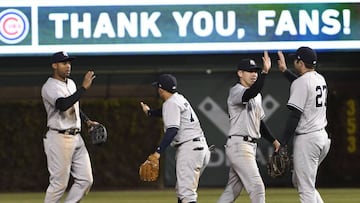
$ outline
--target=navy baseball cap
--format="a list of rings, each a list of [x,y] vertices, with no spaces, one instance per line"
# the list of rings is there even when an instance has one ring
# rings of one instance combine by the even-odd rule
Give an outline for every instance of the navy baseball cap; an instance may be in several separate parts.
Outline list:
[[[71,61],[75,59],[75,57],[71,57],[66,53],[68,52],[62,51],[58,52],[57,52],[52,55],[51,59],[51,63],[55,63],[67,61]]]
[[[175,77],[173,75],[169,74],[163,74],[159,76],[158,81],[152,83],[154,87],[161,88],[171,93],[173,93],[177,92],[177,81]]]
[[[252,72],[257,71],[261,69],[256,63],[255,60],[251,59],[242,59],[238,65],[237,70],[242,70]]]
[[[315,66],[317,63],[317,56],[316,52],[312,49],[308,47],[301,47],[297,49],[296,53],[292,54],[289,54],[289,57],[293,59],[302,60],[304,63]]]

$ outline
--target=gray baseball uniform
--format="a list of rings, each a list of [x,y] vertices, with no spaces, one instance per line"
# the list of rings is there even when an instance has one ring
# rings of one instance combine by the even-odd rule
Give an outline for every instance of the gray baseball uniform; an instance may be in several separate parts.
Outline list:
[[[262,120],[265,116],[262,104],[262,100],[261,91],[264,85],[266,75],[271,66],[270,57],[269,59],[268,54],[265,50],[263,60],[264,64],[263,68],[258,67],[253,59],[242,59],[237,68],[237,74],[239,78],[239,82],[230,89],[227,101],[228,110],[230,122],[229,136],[225,146],[225,152],[230,165],[228,181],[224,191],[220,197],[217,203],[227,203],[234,202],[244,188],[248,193],[252,203],[265,203],[265,187],[261,177],[256,161],[257,139],[263,137],[275,146],[280,145],[276,139],[272,136],[270,131]]]
[[[327,86],[324,77],[315,71],[309,71],[293,81],[290,91],[290,97],[287,105],[296,109],[302,112],[301,116],[295,131],[294,144],[294,161],[293,184],[297,187],[299,194],[301,203],[319,203],[324,202],[315,187],[316,177],[318,167],[326,156],[330,148],[330,140],[326,131],[325,128],[327,124],[326,113]]]
[[[197,116],[187,99],[178,93],[174,93],[171,97],[164,102],[162,108],[162,113],[165,130],[166,129],[174,127],[179,129],[171,144],[176,148],[176,177],[177,175],[176,190],[177,196],[181,202],[187,203],[189,202],[197,202],[197,190],[200,176],[203,171],[209,162],[210,158],[210,153],[204,134]]]
[[[74,177],[74,183],[71,188],[65,201],[67,203],[72,203],[79,202],[88,191],[93,183],[93,179],[91,165],[89,155],[82,138],[80,134],[81,124],[79,109],[79,103],[77,102],[71,107],[65,111],[61,111],[55,107],[55,103],[58,98],[64,98],[68,97],[76,92],[76,85],[71,79],[67,78],[66,82],[61,81],[50,77],[43,86],[41,90],[43,101],[47,114],[47,125],[49,129],[43,140],[44,148],[47,158],[48,170],[50,174],[50,183],[47,189],[44,203],[57,203],[59,202],[67,187],[70,174]]]
[[[329,151],[331,142],[325,129],[327,124],[326,113],[327,85],[323,76],[315,71],[317,63],[317,53],[309,47],[301,47],[296,50],[296,53],[288,55],[293,61],[294,67],[300,75],[299,77],[288,70],[287,70],[282,52],[279,52],[279,63],[281,69],[285,69],[284,73],[287,79],[292,83],[290,89],[290,96],[287,105],[291,111],[288,118],[284,132],[281,139],[282,144],[285,146],[292,136],[295,135],[293,141],[294,145],[293,152],[293,161],[294,165],[293,176],[293,185],[297,188],[301,203],[322,203],[323,201],[319,193],[315,188],[316,182],[317,171],[320,164],[324,159]]]
[[[230,123],[229,138],[226,143],[225,147],[225,151],[230,164],[229,179],[225,189],[218,201],[218,203],[227,203],[234,202],[244,187],[248,193],[252,202],[255,203],[265,202],[265,187],[259,172],[259,169],[256,162],[256,154],[257,144],[251,140],[260,138],[260,121],[265,115],[262,106],[262,98],[260,93],[258,94],[247,102],[242,102],[243,95],[247,88],[238,83],[230,89],[229,95],[227,101],[228,107],[228,111],[230,118]],[[250,136],[245,142],[244,136]]]

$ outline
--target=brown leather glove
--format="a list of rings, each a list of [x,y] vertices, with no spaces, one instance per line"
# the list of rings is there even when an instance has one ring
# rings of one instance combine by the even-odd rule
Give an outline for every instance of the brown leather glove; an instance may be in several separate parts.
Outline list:
[[[149,155],[147,159],[139,168],[139,175],[141,180],[144,181],[156,181],[159,175],[159,160],[156,155],[152,154],[150,155]]]
[[[288,154],[287,146],[283,147],[282,146],[278,152],[274,152],[270,158],[267,165],[268,173],[271,177],[275,178],[277,177],[281,177],[288,173],[291,169],[291,160]]]

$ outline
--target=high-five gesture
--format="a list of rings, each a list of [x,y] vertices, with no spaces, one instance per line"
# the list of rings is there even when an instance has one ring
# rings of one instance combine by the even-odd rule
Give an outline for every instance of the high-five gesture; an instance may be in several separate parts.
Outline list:
[[[84,76],[83,82],[82,85],[85,89],[91,88],[90,87],[92,84],[92,82],[95,77],[94,71],[88,71]]]
[[[84,141],[85,137],[82,130],[82,125],[85,121],[91,131],[88,134],[93,144],[100,144],[106,141],[107,135],[105,127],[97,122],[92,120],[81,110],[79,102],[85,90],[90,87],[95,76],[93,71],[87,72],[84,76],[82,87],[78,88],[74,80],[69,77],[72,69],[72,62],[75,58],[64,51],[60,51],[53,54],[50,59],[50,64],[54,74],[48,78],[41,88],[41,96],[47,115],[47,123],[48,130],[44,136],[42,141],[47,160],[46,162],[49,174],[49,182],[43,202],[49,203],[52,202],[60,202],[63,198],[68,202],[80,202],[89,191],[93,183],[92,165],[89,158],[90,156]],[[65,190],[68,186],[72,188],[67,194],[64,198]],[[71,175],[74,180],[70,183],[68,180]]]
[[[268,51],[264,51],[264,56],[262,57],[263,61],[263,68],[262,72],[264,73],[268,73],[269,69],[270,71],[271,65],[271,60],[268,54]]]
[[[278,65],[278,69],[282,72],[284,72],[287,68],[285,58],[282,52],[283,51],[279,51],[277,52],[278,56],[278,62],[277,60]]]
[[[147,116],[148,114],[149,109],[150,111],[150,107],[146,104],[142,102],[140,102],[141,107],[142,107],[143,111]]]

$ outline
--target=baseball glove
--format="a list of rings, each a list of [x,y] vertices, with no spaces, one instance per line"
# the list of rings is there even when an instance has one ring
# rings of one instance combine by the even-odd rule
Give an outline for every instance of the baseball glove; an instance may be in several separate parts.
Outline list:
[[[104,125],[100,124],[96,124],[98,125],[92,125],[89,130],[89,134],[92,144],[99,145],[100,145],[106,142],[107,138],[107,131]]]
[[[159,159],[153,154],[151,154],[147,159],[139,168],[139,175],[141,180],[144,181],[156,181],[159,175]]]
[[[268,173],[272,178],[280,177],[284,176],[289,170],[290,172],[291,164],[291,160],[288,154],[287,146],[283,147],[282,146],[278,152],[274,152],[270,158],[267,164]]]

